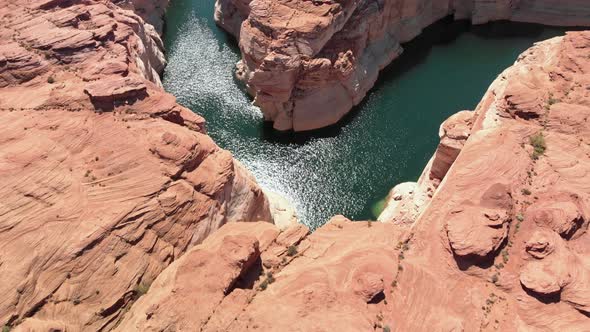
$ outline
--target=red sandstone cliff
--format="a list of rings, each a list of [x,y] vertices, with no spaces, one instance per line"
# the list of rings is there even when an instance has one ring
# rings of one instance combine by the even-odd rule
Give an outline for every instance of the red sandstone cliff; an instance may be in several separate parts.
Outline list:
[[[581,25],[590,25],[590,2],[583,0],[510,0],[484,1],[476,0],[442,1],[422,0],[418,1],[396,0],[375,1],[285,0],[274,1],[264,0],[217,0],[215,17],[219,25],[238,37],[243,59],[238,65],[238,77],[245,82],[268,121],[273,121],[275,129],[300,131],[321,128],[337,122],[364,98],[377,79],[379,71],[402,53],[401,43],[406,42],[419,35],[423,28],[446,16],[452,15],[457,19],[469,19],[476,24],[502,19],[507,20],[566,26]]]
[[[590,218],[590,32],[573,33],[535,45],[493,83],[474,113],[458,113],[440,127],[441,144],[419,183],[425,204],[398,219],[400,209],[395,209],[386,223],[351,222],[339,216],[313,234],[299,224],[280,231],[270,223],[227,223],[210,237],[204,237],[229,220],[270,220],[267,200],[246,171],[204,134],[204,120],[178,104],[157,85],[158,39],[137,15],[108,3],[88,0],[72,1],[48,0],[23,2],[14,0],[0,3],[0,198],[0,324],[9,324],[17,331],[95,330],[180,331],[334,331],[586,331],[590,325],[590,245],[588,229]]]
[[[161,41],[154,29],[131,11],[123,10],[109,2],[89,0],[3,0],[0,4],[0,253],[0,325],[16,326],[18,330],[52,331],[109,330],[115,325],[137,296],[169,265],[223,224],[233,221],[272,221],[267,199],[252,177],[228,152],[221,149],[206,135],[204,119],[175,103],[175,98],[161,90],[158,73],[165,67]]]
[[[131,10],[141,17],[147,23],[153,26],[160,35],[163,33],[164,21],[164,15],[170,0],[113,0],[112,2],[122,8]]]
[[[117,329],[121,331],[201,330],[209,331],[587,331],[590,326],[590,245],[588,229],[590,216],[590,32],[576,32],[540,43],[521,55],[515,65],[503,72],[491,86],[474,113],[458,113],[441,126],[441,145],[422,177],[432,185],[431,197],[415,219],[404,223],[352,222],[337,216],[310,236],[301,225],[280,233],[270,224],[229,224],[200,246],[193,249],[157,278],[148,293],[136,303]]]

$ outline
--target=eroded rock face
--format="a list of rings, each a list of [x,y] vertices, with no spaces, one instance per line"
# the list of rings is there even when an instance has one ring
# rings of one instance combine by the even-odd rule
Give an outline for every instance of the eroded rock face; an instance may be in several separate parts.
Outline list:
[[[121,331],[160,331],[164,329],[183,331],[220,331],[225,330],[234,323],[235,318],[253,299],[263,282],[270,286],[269,278],[295,255],[288,253],[287,247],[297,245],[310,231],[303,226],[294,226],[282,232],[269,223],[233,223],[224,226],[200,245],[195,247],[164,271],[155,281],[147,294],[136,303],[120,325],[114,330]],[[299,232],[304,231],[300,237],[288,236]]]
[[[0,326],[6,324],[22,330],[111,330],[145,286],[153,281],[166,267],[225,223],[237,221],[272,221],[268,200],[249,173],[206,135],[204,119],[175,103],[175,98],[160,89],[158,72],[164,67],[160,37],[139,16],[105,1],[24,1],[8,0],[0,3],[0,177],[0,247]]]
[[[162,36],[164,24],[164,15],[170,0],[114,0],[112,2],[125,9],[130,9],[141,17],[142,17],[145,22],[153,26],[158,34]]]
[[[469,201],[465,201],[460,208],[451,211],[447,218],[447,230],[449,241],[455,255],[463,257],[467,257],[476,256],[476,258],[484,258],[497,251],[506,239],[508,235],[508,226],[511,219],[513,204],[510,194],[510,188],[502,184],[494,184],[485,191],[477,204],[473,204]]]
[[[222,297],[223,287],[217,287],[215,299],[223,298],[206,323],[198,323],[202,331],[310,331],[383,331],[527,331],[545,330],[584,331],[589,326],[588,307],[588,255],[590,251],[587,228],[587,212],[590,205],[589,181],[590,165],[590,126],[586,117],[589,103],[590,32],[576,32],[540,43],[526,52],[492,84],[473,114],[469,134],[452,164],[413,223],[392,223],[352,222],[339,215],[309,236],[304,228],[291,228],[281,233],[271,225],[262,224],[275,230],[253,230],[260,243],[261,269],[251,269],[252,281]],[[558,99],[536,117],[521,117],[506,100],[508,94],[524,101],[532,91],[512,89],[516,81],[535,88],[532,100]],[[158,317],[172,317],[163,324],[150,325],[155,331],[169,326],[180,327],[185,316],[181,305],[157,299],[158,290],[151,288],[146,298],[149,303],[165,304]],[[139,330],[150,324],[148,306],[137,305],[131,309],[129,330]],[[546,149],[532,159],[531,135],[543,134]],[[223,227],[219,236],[236,235],[237,228],[251,225],[234,223]],[[170,279],[162,289],[183,287],[179,280]],[[429,179],[434,159],[424,171],[423,178]],[[189,293],[192,302],[202,299],[199,292]],[[202,271],[192,269],[195,278],[202,278]]]
[[[586,314],[590,313],[590,266],[585,259],[569,249],[567,244],[557,233],[544,229],[540,229],[535,232],[526,244],[526,250],[531,258],[520,274],[520,282],[524,287],[542,300],[549,301],[556,297],[560,300],[568,302],[576,309]]]
[[[442,124],[439,131],[440,142],[435,153],[432,166],[430,170],[430,177],[434,180],[442,181],[450,168],[458,156],[470,135],[474,113],[471,111],[462,111],[453,115]]]
[[[238,38],[243,58],[238,65],[238,77],[245,82],[268,121],[273,121],[275,129],[302,131],[320,128],[336,123],[355,105],[359,103],[374,84],[380,70],[401,54],[403,50],[400,44],[416,37],[425,27],[451,14],[457,19],[469,19],[476,24],[497,20],[506,20],[547,24],[579,26],[590,24],[590,6],[585,0],[528,0],[512,1],[502,0],[490,1],[468,0],[455,1],[407,0],[368,1],[248,0],[217,0],[215,17],[218,24]]]
[[[440,142],[434,155],[425,168],[417,183],[411,182],[403,183],[396,186],[391,190],[386,200],[386,205],[378,220],[384,222],[392,222],[398,224],[411,224],[415,222],[421,214],[427,207],[438,187],[445,177],[450,168],[457,158],[470,135],[473,124],[474,111],[462,111],[453,115],[442,124],[439,131]]]
[[[542,201],[531,206],[527,211],[526,218],[530,219],[540,226],[548,227],[565,238],[569,239],[575,236],[578,231],[585,232],[588,227],[589,218],[588,213],[590,211],[585,211],[585,203],[575,194],[565,192],[563,193],[551,193],[548,197],[543,197]]]

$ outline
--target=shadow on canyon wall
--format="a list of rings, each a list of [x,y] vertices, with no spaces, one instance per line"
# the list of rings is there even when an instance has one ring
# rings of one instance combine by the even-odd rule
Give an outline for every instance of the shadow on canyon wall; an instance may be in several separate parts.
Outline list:
[[[545,28],[543,25],[505,21],[499,21],[481,25],[472,25],[468,20],[455,21],[451,15],[424,29],[422,34],[411,41],[403,44],[404,53],[384,69],[379,75],[377,82],[360,104],[356,106],[336,124],[322,129],[305,132],[277,132],[269,122],[261,124],[263,139],[272,143],[304,145],[313,139],[335,137],[341,133],[342,129],[351,123],[364,108],[370,95],[381,88],[388,81],[402,79],[405,74],[417,66],[425,62],[434,47],[442,45],[449,45],[455,42],[461,34],[471,32],[481,38],[490,40],[499,39],[526,37],[536,37],[541,36]],[[584,28],[571,28],[571,30],[581,30]]]

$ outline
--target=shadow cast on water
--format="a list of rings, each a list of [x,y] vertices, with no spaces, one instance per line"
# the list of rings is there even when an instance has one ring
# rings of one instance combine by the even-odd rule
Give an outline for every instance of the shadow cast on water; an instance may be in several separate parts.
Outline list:
[[[435,23],[424,30],[421,35],[415,38],[411,41],[402,45],[404,48],[404,53],[381,71],[377,80],[373,87],[368,92],[366,97],[348,113],[336,124],[321,129],[303,132],[278,132],[272,128],[272,123],[263,123],[262,130],[263,139],[274,143],[285,144],[294,144],[303,145],[314,139],[335,137],[341,134],[343,129],[347,127],[365,108],[370,95],[381,88],[387,83],[393,80],[398,80],[406,73],[417,66],[423,63],[427,58],[434,46],[445,44],[450,44],[454,41],[463,33],[469,31],[470,24],[466,21],[454,21],[450,16]]]
[[[274,130],[270,122],[261,125],[263,140],[274,143],[303,145],[314,139],[335,137],[339,136],[348,125],[353,122],[360,112],[364,109],[371,94],[380,89],[387,83],[393,80],[398,80],[407,72],[424,62],[435,45],[450,44],[454,41],[463,33],[469,31],[470,24],[466,21],[454,21],[451,17],[447,17],[426,28],[420,35],[409,42],[402,45],[404,48],[404,53],[381,71],[377,80],[373,87],[368,91],[367,96],[337,123],[333,125],[320,129],[302,132],[281,132]]]
[[[292,144],[303,145],[314,139],[335,137],[340,135],[345,128],[356,119],[360,112],[364,110],[370,95],[381,89],[390,82],[402,79],[405,74],[425,62],[435,46],[451,46],[462,34],[470,32],[482,39],[496,40],[510,38],[522,38],[541,37],[546,26],[540,24],[522,23],[506,21],[498,21],[480,25],[473,25],[467,20],[455,21],[452,16],[448,16],[425,28],[421,34],[409,42],[402,44],[404,50],[403,54],[381,71],[376,82],[360,104],[356,106],[337,123],[326,128],[303,132],[280,132],[273,129],[271,123],[265,123],[261,124],[262,139],[269,142],[288,145]],[[584,30],[580,27],[572,27],[567,30]]]

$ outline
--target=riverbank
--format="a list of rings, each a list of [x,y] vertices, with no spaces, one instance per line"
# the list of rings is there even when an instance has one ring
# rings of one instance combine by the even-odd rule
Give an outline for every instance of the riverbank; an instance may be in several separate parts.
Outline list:
[[[399,183],[417,180],[439,144],[438,130],[442,122],[459,110],[474,109],[491,81],[522,52],[535,42],[562,34],[564,30],[531,25],[499,23],[474,27],[465,22],[441,21],[405,46],[406,53],[385,69],[367,99],[340,125],[309,134],[279,134],[263,122],[263,118],[234,77],[235,63],[241,58],[235,41],[215,25],[213,18],[213,1],[186,1],[178,0],[168,10],[168,28],[165,37],[169,63],[163,78],[165,89],[177,97],[179,102],[207,119],[209,133],[218,144],[233,153],[254,175],[263,188],[280,193],[295,205],[300,220],[312,229],[320,227],[334,215],[341,214],[353,220],[377,219],[379,211],[374,206],[386,197],[393,186]]]

